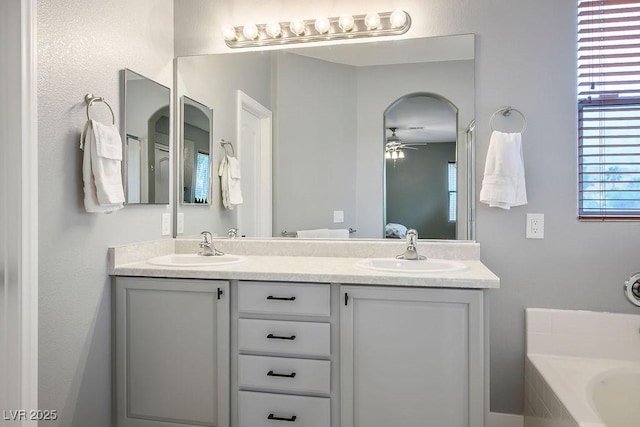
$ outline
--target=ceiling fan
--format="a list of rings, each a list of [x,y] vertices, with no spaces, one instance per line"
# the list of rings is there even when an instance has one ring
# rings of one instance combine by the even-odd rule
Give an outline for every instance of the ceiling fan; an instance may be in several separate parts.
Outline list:
[[[395,160],[404,158],[405,156],[402,150],[406,149],[417,150],[419,146],[424,146],[428,144],[424,143],[403,143],[401,139],[396,135],[397,127],[389,127],[388,129],[392,132],[391,136],[387,137],[385,149],[385,156],[387,159],[391,159]]]

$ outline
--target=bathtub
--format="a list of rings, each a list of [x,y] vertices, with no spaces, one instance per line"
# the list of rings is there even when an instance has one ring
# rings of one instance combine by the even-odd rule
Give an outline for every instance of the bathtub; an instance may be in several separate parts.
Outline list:
[[[640,315],[633,315],[556,310],[527,309],[527,352],[525,364],[525,427],[640,427]]]

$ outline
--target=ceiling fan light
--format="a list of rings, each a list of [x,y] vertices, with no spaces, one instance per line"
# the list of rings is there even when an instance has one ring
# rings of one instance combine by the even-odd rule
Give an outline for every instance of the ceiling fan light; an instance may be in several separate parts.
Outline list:
[[[387,159],[391,159],[391,153],[390,151],[386,151],[385,154],[385,158]]]
[[[398,157],[398,153],[397,151],[393,151],[391,154],[391,159],[396,160]]]
[[[405,157],[405,156],[404,152],[400,150],[398,154],[398,158],[400,159],[404,159]]]

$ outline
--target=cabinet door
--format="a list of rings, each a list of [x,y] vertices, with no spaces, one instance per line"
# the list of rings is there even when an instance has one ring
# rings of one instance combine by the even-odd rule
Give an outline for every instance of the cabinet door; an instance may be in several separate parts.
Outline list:
[[[355,287],[342,287],[341,330],[341,409],[342,427],[482,427],[484,423],[482,290],[458,290]]]
[[[229,282],[144,278],[117,278],[115,289],[115,337],[117,427],[158,427],[199,426],[228,427],[229,371]]]

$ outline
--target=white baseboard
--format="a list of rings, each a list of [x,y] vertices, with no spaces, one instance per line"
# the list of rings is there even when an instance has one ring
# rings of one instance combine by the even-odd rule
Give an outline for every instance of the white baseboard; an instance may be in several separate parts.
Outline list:
[[[484,427],[524,427],[524,417],[521,415],[517,415],[500,413],[496,413],[490,412],[488,418],[488,425]]]

